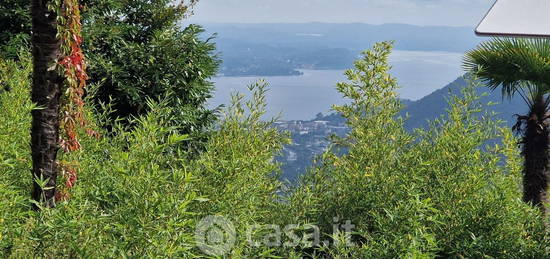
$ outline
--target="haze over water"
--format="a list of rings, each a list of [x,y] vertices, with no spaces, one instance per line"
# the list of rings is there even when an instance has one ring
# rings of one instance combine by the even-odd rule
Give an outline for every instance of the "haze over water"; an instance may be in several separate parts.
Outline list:
[[[301,76],[240,77],[218,77],[213,79],[216,89],[214,96],[209,102],[212,107],[229,103],[231,93],[237,91],[241,93],[248,93],[247,86],[259,79],[265,79],[270,85],[267,96],[268,106],[267,116],[274,116],[281,113],[284,120],[306,120],[314,118],[318,112],[328,113],[332,104],[341,104],[345,102],[335,88],[336,83],[345,80],[342,70],[301,70],[305,73]],[[390,73],[397,78],[400,87],[399,92],[401,98],[417,100],[446,85],[463,74],[461,67],[461,62],[463,54],[459,53],[427,51],[402,51],[394,50],[390,58],[392,69]]]

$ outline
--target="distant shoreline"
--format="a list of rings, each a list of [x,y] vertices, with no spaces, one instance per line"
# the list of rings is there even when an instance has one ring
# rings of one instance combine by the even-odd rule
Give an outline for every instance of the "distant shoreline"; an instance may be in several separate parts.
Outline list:
[[[221,73],[216,75],[216,77],[263,77],[282,76],[302,76],[303,74],[304,73],[298,70],[296,70],[295,69],[296,73],[265,73],[251,74],[253,73],[247,74],[249,73],[244,74],[232,73],[227,74]]]

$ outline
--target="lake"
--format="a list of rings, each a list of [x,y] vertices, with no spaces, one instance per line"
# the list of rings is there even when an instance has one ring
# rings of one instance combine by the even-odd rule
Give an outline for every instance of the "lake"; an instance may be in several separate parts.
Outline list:
[[[281,113],[284,120],[313,119],[318,112],[328,113],[332,104],[341,104],[346,102],[335,89],[335,83],[346,80],[342,70],[301,70],[304,74],[300,76],[239,77],[218,77],[213,79],[216,89],[214,96],[210,101],[211,107],[229,103],[231,93],[237,91],[241,93],[248,93],[247,85],[261,79],[265,79],[270,85],[267,96],[268,106],[268,116],[274,116]],[[389,59],[392,69],[390,73],[397,78],[400,87],[399,91],[400,97],[412,100],[417,100],[446,85],[462,75],[461,62],[463,53],[412,51],[394,51]]]

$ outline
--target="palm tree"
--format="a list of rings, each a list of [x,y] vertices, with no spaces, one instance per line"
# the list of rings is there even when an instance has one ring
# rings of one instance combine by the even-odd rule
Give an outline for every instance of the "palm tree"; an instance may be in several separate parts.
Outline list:
[[[48,10],[48,6],[54,0],[31,0],[32,29],[33,77],[31,96],[32,100],[38,107],[32,111],[31,145],[33,165],[32,173],[34,181],[32,195],[33,199],[47,207],[53,207],[57,174],[57,164],[56,160],[58,149],[60,113],[60,104],[61,88],[64,78],[55,66],[61,54],[60,48],[61,42],[56,36],[57,32],[56,13]]]
[[[502,38],[492,40],[481,44],[475,49],[465,54],[464,67],[484,82],[491,89],[501,88],[503,97],[511,98],[516,94],[522,97],[529,109],[528,114],[523,116],[517,115],[518,119],[513,130],[522,135],[522,153],[524,157],[523,196],[524,201],[540,208],[542,212],[546,214],[545,205],[548,201],[547,192],[548,185],[549,139],[549,125],[547,121],[550,101],[547,94],[550,88],[550,41],[545,39],[528,39]]]

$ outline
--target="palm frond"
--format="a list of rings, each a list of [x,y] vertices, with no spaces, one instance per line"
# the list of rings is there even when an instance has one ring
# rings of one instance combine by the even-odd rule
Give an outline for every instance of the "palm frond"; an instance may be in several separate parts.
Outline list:
[[[494,89],[501,87],[502,95],[510,98],[516,94],[521,95],[524,99],[546,94],[549,90],[550,76],[550,40],[539,38],[535,39],[515,38],[496,38],[489,41],[481,43],[477,48],[466,53],[463,64],[463,66],[466,70],[475,75],[486,84],[489,88]]]

